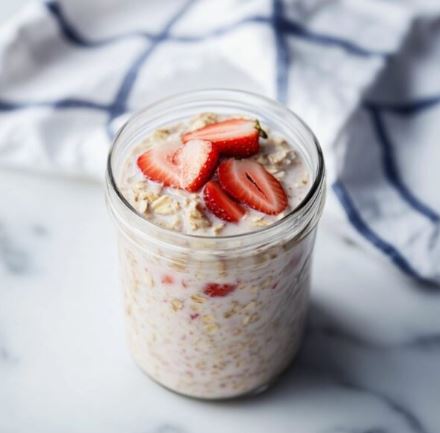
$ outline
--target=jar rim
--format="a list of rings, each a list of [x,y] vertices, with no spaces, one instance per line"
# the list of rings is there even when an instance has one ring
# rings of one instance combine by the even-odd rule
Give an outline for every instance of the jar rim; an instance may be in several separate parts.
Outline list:
[[[238,240],[252,237],[260,234],[265,235],[274,232],[289,221],[305,212],[309,204],[314,202],[324,182],[325,176],[325,167],[322,149],[314,133],[301,117],[287,107],[272,99],[256,93],[242,90],[223,88],[208,88],[199,90],[181,92],[160,99],[133,113],[117,132],[108,153],[106,174],[107,194],[110,188],[114,191],[117,199],[123,207],[129,210],[131,214],[140,224],[167,235],[183,240],[211,240],[219,241]],[[226,94],[235,95],[237,99],[243,96],[259,99],[275,109],[281,110],[293,118],[310,135],[317,157],[317,170],[310,188],[300,203],[282,218],[267,226],[252,231],[222,236],[202,235],[180,232],[162,227],[150,221],[139,213],[129,202],[121,192],[116,181],[112,164],[114,152],[119,140],[127,128],[138,118],[153,110],[157,110],[158,105],[164,105],[177,99],[189,97],[218,96]]]

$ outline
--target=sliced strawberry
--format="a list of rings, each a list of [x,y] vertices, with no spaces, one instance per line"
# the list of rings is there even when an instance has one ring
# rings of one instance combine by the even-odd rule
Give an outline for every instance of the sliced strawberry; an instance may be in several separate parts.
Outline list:
[[[180,182],[179,169],[175,162],[175,156],[181,145],[178,141],[175,143],[168,143],[160,146],[154,147],[141,155],[137,160],[137,164],[142,172],[148,179],[161,183],[166,186],[176,187],[176,188],[180,187]]]
[[[188,190],[186,191],[194,192],[200,189],[209,179],[217,167],[218,159],[218,152],[211,142],[203,140],[194,139],[187,142],[179,152],[176,161],[180,166],[180,174],[181,178],[180,182],[181,188]]]
[[[211,297],[223,297],[227,295],[236,289],[237,286],[234,284],[225,284],[209,283],[204,286],[203,292],[207,295]]]
[[[209,210],[220,219],[230,222],[237,222],[242,218],[245,213],[245,209],[233,200],[224,192],[216,181],[209,181],[205,186],[203,193],[204,201]]]
[[[242,160],[228,159],[220,164],[218,171],[218,176],[220,184],[225,191],[234,198],[254,209],[267,214],[272,215],[278,214],[287,207],[288,201],[286,194],[280,182],[261,165],[255,161],[251,160]]]
[[[209,141],[199,140],[192,140],[183,145],[180,143],[168,143],[152,148],[140,156],[137,161],[138,166],[146,177],[151,180],[161,183],[166,186],[185,189],[192,192],[196,191],[202,187],[211,176],[216,168],[218,160],[218,152]]]
[[[229,119],[223,121],[208,125],[200,129],[184,134],[182,137],[183,143],[193,139],[201,139],[210,141],[216,146],[220,154],[227,156],[232,156],[242,158],[248,157],[259,152],[259,136],[266,138],[268,137],[257,120],[239,119]]]

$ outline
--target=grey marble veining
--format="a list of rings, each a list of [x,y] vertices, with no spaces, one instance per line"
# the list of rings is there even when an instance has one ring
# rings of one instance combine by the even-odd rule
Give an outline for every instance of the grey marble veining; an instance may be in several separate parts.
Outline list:
[[[407,425],[410,431],[421,433],[427,432],[417,415],[413,413],[411,408],[406,406],[401,400],[399,396],[395,396],[387,390],[381,390],[372,383],[364,383],[349,373],[350,369],[354,371],[355,367],[349,366],[342,362],[340,358],[344,359],[344,346],[348,342],[344,337],[342,341],[334,341],[340,337],[334,335],[328,336],[328,334],[324,336],[311,333],[306,338],[305,348],[298,361],[299,364],[311,365],[311,368],[332,380],[340,387],[350,392],[361,393],[376,399],[386,407],[389,411],[402,419]],[[353,343],[361,350],[365,350],[365,346],[357,341]],[[346,354],[351,350],[356,349],[348,347]],[[347,345],[353,344],[350,340]],[[349,359],[348,355],[345,359]]]
[[[31,230],[34,235],[39,237],[43,237],[47,236],[49,232],[47,227],[44,225],[40,223],[35,223],[31,226]]]
[[[12,234],[8,231],[8,227],[1,223],[0,224],[0,262],[6,271],[16,274],[22,274],[28,272],[30,268],[30,258],[28,253],[17,244],[15,242]]]
[[[4,340],[3,342],[0,335],[0,365],[1,363],[8,364],[13,364],[17,363],[18,359],[16,357],[8,348],[4,342]]]
[[[162,425],[161,425],[156,428],[148,430],[145,432],[152,433],[185,433],[185,430],[178,426],[177,426],[170,424],[164,424]]]
[[[310,322],[307,331],[309,336],[320,334],[328,337],[347,341],[349,343],[360,346],[388,350],[397,347],[403,348],[406,347],[411,347],[416,348],[419,350],[440,350],[440,331],[422,334],[417,336],[411,336],[407,341],[391,343],[386,343],[375,341],[371,341],[363,337],[353,333],[349,330],[334,324],[329,323],[317,325]],[[314,313],[314,315],[318,315],[320,311]]]
[[[151,382],[133,365],[125,346],[121,302],[113,228],[105,208],[102,187],[94,184],[33,176],[0,171],[0,194],[10,206],[0,208],[0,432],[73,433],[216,433],[249,431],[255,433],[435,433],[440,432],[440,373],[440,291],[425,290],[383,263],[335,235],[331,220],[324,218],[318,238],[315,259],[311,309],[303,346],[296,362],[267,393],[251,398],[217,403],[196,401],[178,396]]]
[[[9,361],[10,357],[10,355],[6,348],[5,348],[3,344],[1,344],[0,347],[0,362],[7,361]]]

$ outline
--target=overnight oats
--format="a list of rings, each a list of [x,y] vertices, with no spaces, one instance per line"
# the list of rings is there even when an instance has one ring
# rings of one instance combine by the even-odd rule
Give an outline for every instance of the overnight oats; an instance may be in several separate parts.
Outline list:
[[[309,295],[311,257],[317,224],[323,206],[325,186],[322,154],[313,133],[291,112],[269,99],[243,92],[223,90],[208,90],[179,95],[159,102],[132,117],[118,134],[109,157],[107,176],[107,202],[117,225],[129,346],[136,362],[152,379],[181,394],[208,399],[229,398],[262,391],[289,365],[298,349],[304,327]]]

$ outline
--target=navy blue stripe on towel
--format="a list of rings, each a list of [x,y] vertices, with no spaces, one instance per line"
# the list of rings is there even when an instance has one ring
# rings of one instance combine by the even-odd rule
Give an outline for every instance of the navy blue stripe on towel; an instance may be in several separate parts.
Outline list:
[[[366,105],[368,108],[380,110],[402,115],[415,115],[440,104],[440,95],[433,95],[435,96],[426,97],[404,102],[397,103],[393,103],[367,102]]]
[[[382,252],[405,273],[419,281],[419,282],[427,284],[430,289],[439,284],[440,283],[424,277],[419,274],[399,251],[399,250],[390,243],[384,240],[367,225],[356,208],[343,183],[339,179],[332,184],[332,188],[345,211],[350,222],[360,235],[362,235],[365,239]]]
[[[133,87],[137,79],[140,70],[147,60],[160,44],[168,39],[169,32],[173,26],[185,13],[196,0],[187,0],[184,4],[171,18],[166,24],[155,40],[143,51],[141,53],[127,71],[116,94],[114,103],[110,113],[110,121],[127,110],[127,102]]]
[[[288,97],[288,76],[290,60],[290,54],[287,40],[282,29],[282,18],[284,13],[282,0],[273,0],[273,20],[272,24],[275,38],[276,58],[276,95],[278,102],[287,103]]]
[[[382,51],[374,50],[363,47],[352,41],[336,36],[319,33],[308,29],[298,22],[289,19],[278,13],[276,29],[281,34],[294,36],[323,46],[338,47],[355,56],[368,57],[376,56],[383,57],[389,56],[390,53]],[[117,42],[123,39],[135,37],[143,37],[148,39],[154,41],[162,37],[161,33],[157,34],[146,31],[136,31],[125,34],[117,35],[100,40],[92,41],[81,35],[79,31],[68,20],[64,14],[60,5],[55,1],[48,1],[44,3],[51,14],[57,22],[64,37],[72,43],[85,48],[91,48],[98,47]],[[259,23],[273,26],[273,17],[268,17],[256,15],[247,17],[237,22],[210,31],[204,34],[198,35],[186,35],[180,36],[167,34],[166,38],[176,42],[191,43],[203,41],[209,38],[220,36],[249,23]],[[274,0],[274,11],[283,7],[282,0]]]
[[[72,108],[91,109],[103,111],[107,111],[110,109],[110,105],[104,104],[82,99],[76,98],[63,98],[63,99],[51,101],[37,101],[19,102],[15,102],[4,100],[0,100],[0,111],[12,111],[24,109],[35,108],[42,108],[46,107],[56,109],[68,109]]]
[[[370,106],[367,109],[370,115],[372,124],[382,151],[382,161],[384,170],[386,177],[391,184],[397,191],[404,201],[417,212],[436,224],[440,221],[440,215],[416,197],[406,186],[402,180],[395,159],[393,147],[391,140],[386,129],[384,121],[381,114],[377,109]]]

